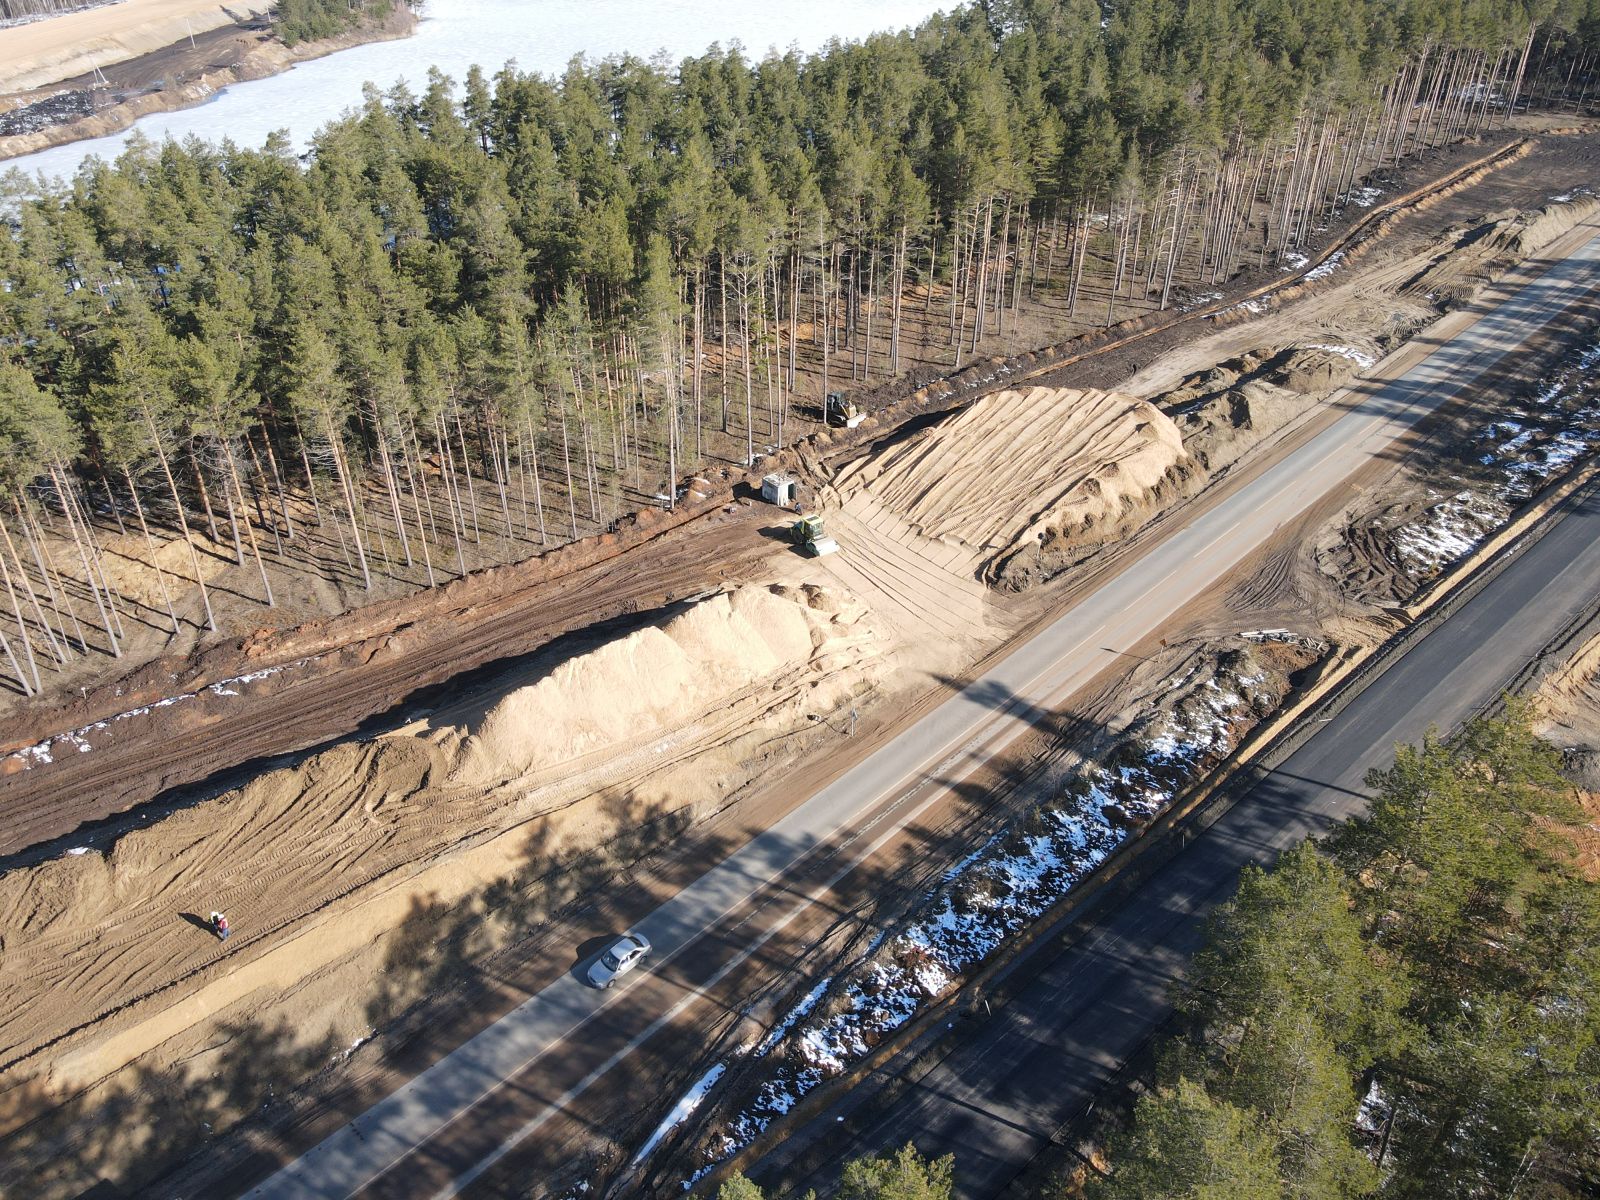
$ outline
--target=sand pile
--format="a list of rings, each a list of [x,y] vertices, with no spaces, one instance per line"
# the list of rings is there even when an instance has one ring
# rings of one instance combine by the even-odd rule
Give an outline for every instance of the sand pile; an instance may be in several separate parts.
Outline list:
[[[1407,290],[1424,295],[1444,308],[1456,307],[1473,299],[1482,288],[1600,211],[1600,200],[1590,194],[1568,198],[1537,209],[1523,211],[1511,210],[1488,214],[1478,220],[1449,230],[1441,239],[1444,249],[1436,260],[1407,283]]]
[[[1540,716],[1537,728],[1539,734],[1562,748],[1580,783],[1593,790],[1600,790],[1600,635],[1589,640],[1561,667],[1543,680],[1535,696]]]
[[[264,0],[240,0],[226,5],[215,0],[124,0],[118,3],[0,30],[0,92],[23,91],[67,79],[156,51],[198,34],[266,14],[271,6]]]
[[[826,592],[780,591],[751,587],[710,597],[660,625],[643,628],[563,663],[531,686],[518,688],[490,709],[463,742],[454,778],[461,782],[488,782],[536,774],[681,726],[705,710],[721,708],[738,692],[804,668],[827,649],[838,602]]]
[[[1388,342],[1411,333],[1422,323],[1419,317],[1397,314],[1381,338],[1344,336],[1327,342],[1308,342],[1251,350],[1185,378],[1175,387],[1154,397],[1154,403],[1174,418],[1189,458],[1202,470],[1212,475],[1230,466],[1265,437],[1270,436],[1374,364],[1386,350]]]
[[[951,418],[844,467],[834,484],[843,497],[865,488],[926,538],[966,546],[979,558],[985,578],[1013,581],[1036,570],[1041,553],[1055,555],[1112,537],[1131,516],[1144,516],[1155,495],[1185,463],[1181,438],[1171,420],[1148,403],[1118,393],[1038,387],[986,395]]]
[[[1592,880],[1600,880],[1600,634],[1583,643],[1568,661],[1544,679],[1534,695],[1537,711],[1536,732],[1562,750],[1564,771],[1578,785],[1578,800],[1587,822],[1563,831],[1572,841],[1577,866]]]
[[[1582,221],[1600,211],[1600,199],[1586,195],[1513,215],[1499,222],[1487,240],[1492,247],[1520,260],[1541,249]]]
[[[294,1024],[307,1040],[356,1038],[370,1032],[369,993],[399,977],[357,972],[357,987],[316,983],[355,954],[378,954],[383,939],[422,904],[456,911],[494,884],[502,914],[514,900],[531,915],[559,902],[576,862],[602,877],[679,832],[698,811],[714,811],[815,737],[837,737],[822,722],[874,684],[878,649],[859,603],[826,588],[749,586],[717,594],[577,654],[552,652],[501,681],[489,706],[472,697],[376,739],[341,744],[118,838],[104,854],[90,848],[0,875],[0,1063],[0,1098],[26,1080],[43,1079],[63,1095],[122,1070],[195,1070],[189,1058],[222,1021],[260,1022],[294,998]],[[214,907],[230,913],[238,932],[223,954],[202,924]]]

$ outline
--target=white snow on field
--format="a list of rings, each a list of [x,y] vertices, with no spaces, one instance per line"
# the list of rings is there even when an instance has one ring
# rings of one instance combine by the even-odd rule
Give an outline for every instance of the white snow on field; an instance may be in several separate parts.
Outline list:
[[[1509,517],[1512,505],[1531,497],[1546,483],[1580,459],[1600,449],[1600,396],[1593,396],[1573,406],[1570,400],[1591,382],[1594,369],[1600,362],[1599,344],[1584,351],[1545,382],[1528,402],[1512,408],[1478,431],[1475,439],[1482,447],[1476,461],[1492,470],[1488,490],[1461,490],[1390,533],[1401,565],[1413,578],[1430,575],[1471,552]]]
[[[1344,257],[1344,251],[1338,251],[1319,265],[1306,273],[1303,278],[1307,281],[1315,281],[1325,278],[1333,273]]]
[[[54,755],[71,749],[85,754],[92,749],[92,735],[110,729],[118,723],[149,714],[153,709],[167,707],[194,699],[207,691],[221,697],[236,697],[241,695],[238,688],[302,666],[323,656],[318,655],[287,664],[218,681],[194,691],[164,698],[149,705],[140,706],[93,723],[49,738],[6,755],[5,760],[17,760],[26,769],[55,762]]]
[[[1376,357],[1366,352],[1349,346],[1338,344],[1311,344],[1309,348],[1323,350],[1349,359],[1357,363],[1362,369],[1372,368],[1376,361]]]
[[[1430,508],[1420,518],[1395,528],[1392,537],[1402,567],[1413,577],[1430,575],[1461,558],[1480,545],[1489,533],[1503,523],[1509,514],[1507,506],[1499,498],[1465,490]]]
[[[1179,311],[1185,313],[1190,312],[1222,298],[1222,293],[1214,291],[1195,295],[1187,302],[1179,306]]]
[[[1310,261],[1307,255],[1298,252],[1285,255],[1282,261],[1284,265],[1293,270],[1298,270],[1303,267]]]
[[[1266,305],[1260,300],[1253,299],[1240,302],[1211,315],[1207,320],[1213,320],[1235,312],[1242,311],[1257,315],[1265,311]]]
[[[754,1053],[754,1057],[764,1057],[788,1032],[797,1022],[809,1014],[825,992],[832,980],[831,976],[822,979],[769,1031]]]
[[[1497,467],[1503,478],[1496,490],[1503,500],[1521,500],[1532,496],[1547,481],[1579,459],[1600,448],[1600,395],[1591,395],[1582,403],[1569,407],[1569,398],[1592,383],[1595,367],[1600,364],[1600,344],[1581,352],[1570,364],[1555,373],[1524,407],[1517,408],[1484,428],[1477,436],[1487,447],[1478,457],[1483,465]]]
[[[1375,187],[1367,186],[1351,191],[1348,196],[1348,201],[1360,207],[1367,208],[1375,204],[1382,194],[1382,190]]]
[[[1063,795],[965,859],[927,899],[921,916],[898,932],[875,939],[821,1014],[809,1016],[832,980],[823,980],[758,1047],[756,1056],[770,1056],[773,1066],[751,1101],[729,1123],[717,1155],[719,1161],[750,1142],[816,1086],[848,1069],[933,1001],[949,993],[1004,942],[1053,907],[1138,828],[1160,813],[1180,790],[1233,749],[1241,719],[1253,714],[1244,692],[1261,684],[1262,675],[1223,676],[1194,691],[1161,723],[1128,742],[1107,764],[1093,768]],[[1295,638],[1287,630],[1260,631],[1261,638]],[[1195,675],[1193,670],[1170,684],[1170,691],[1180,689]]]
[[[667,1136],[693,1113],[726,1071],[726,1065],[719,1062],[712,1067],[683,1095],[658,1125],[648,1140],[632,1159],[630,1165],[634,1165],[647,1158]]]

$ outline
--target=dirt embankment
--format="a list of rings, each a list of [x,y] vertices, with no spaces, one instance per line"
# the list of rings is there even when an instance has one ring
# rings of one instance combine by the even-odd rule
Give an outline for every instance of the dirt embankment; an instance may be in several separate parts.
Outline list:
[[[1561,749],[1566,770],[1576,786],[1585,822],[1563,831],[1573,844],[1577,865],[1591,879],[1600,882],[1600,634],[1580,645],[1570,659],[1541,683],[1534,696],[1538,719],[1535,731]]]
[[[85,738],[98,749],[114,729],[127,744],[224,727],[240,752],[232,758],[215,734],[206,738],[206,753],[164,762],[152,773],[147,755],[91,770],[92,788],[71,783],[88,769],[82,761],[64,773],[61,787],[42,782],[8,790],[28,801],[29,839],[37,840],[148,799],[157,789],[194,781],[252,756],[294,748],[280,739],[275,745],[217,709],[205,689],[248,674],[263,706],[273,694],[316,690],[331,673],[374,668],[393,681],[354,704],[349,688],[339,709],[297,703],[299,746],[348,731],[407,692],[488,660],[485,648],[461,646],[460,622],[482,623],[492,614],[508,624],[516,598],[630,551],[675,526],[717,511],[729,498],[728,482],[713,480],[671,514],[650,510],[623,518],[617,535],[605,534],[506,568],[485,570],[422,596],[370,604],[335,617],[243,637],[229,625],[226,640],[153,659],[130,656],[124,675],[99,678],[70,699],[27,706],[0,727],[0,750],[17,750],[52,738]],[[1218,303],[1187,313],[1172,311],[1141,316],[1006,360],[981,359],[946,377],[926,368],[860,395],[871,413],[858,431],[821,431],[763,465],[798,469],[843,447],[864,445],[929,412],[949,411],[1005,380],[1043,372],[1103,375],[1112,387],[1155,328],[1154,346],[1185,347],[1200,328],[1246,326],[1261,311],[1334,290],[1340,281],[1323,277],[1269,290],[1244,283],[1251,305]],[[1480,179],[1528,164],[1527,191],[1551,176],[1553,161],[1567,167],[1578,143],[1541,142],[1520,139],[1488,152],[1467,146],[1441,187],[1434,168],[1415,167],[1400,175],[1413,190],[1354,222],[1354,247],[1341,250],[1346,266],[1396,221],[1396,212],[1433,206]],[[119,722],[117,716],[182,693],[202,702],[160,711],[160,719]],[[56,819],[64,796],[98,795],[114,792],[90,812],[79,806]],[[418,669],[403,680],[390,658],[403,654]],[[451,653],[434,652],[429,639],[448,630]],[[13,757],[0,770],[23,766]]]
[[[357,1042],[426,992],[435,977],[396,949],[394,939],[425,908],[476,906],[472,949],[486,953],[572,898],[571,889],[663,842],[818,736],[815,720],[870,693],[881,677],[882,645],[860,605],[829,588],[756,586],[720,593],[574,652],[548,655],[503,681],[494,698],[427,715],[386,737],[337,747],[119,839],[107,852],[74,853],[0,876],[0,1104],[5,1134],[0,1188],[24,1186],[35,1196],[71,1195],[92,1180],[85,1171],[159,1168],[145,1144],[144,1118],[111,1130],[96,1162],[60,1153],[75,1114],[158,1077],[191,1099],[227,1053],[226,1029],[277,1022],[294,1031],[278,1057]],[[187,1124],[226,1125],[269,1089],[297,1084],[263,1062],[258,1088],[190,1111]],[[220,945],[202,927],[214,907],[230,912],[236,934]]]
[[[271,7],[267,0],[243,0],[228,5],[215,0],[123,0],[119,3],[59,15],[0,30],[0,92],[11,93],[34,89],[151,54],[193,36],[267,16]]]
[[[1446,568],[1473,550],[1503,524],[1513,510],[1600,443],[1600,380],[1593,370],[1600,361],[1596,328],[1579,324],[1575,345],[1536,379],[1523,378],[1504,387],[1493,380],[1470,401],[1435,421],[1427,455],[1410,456],[1380,487],[1370,488],[1321,533],[1316,546],[1317,567],[1342,591],[1364,604],[1406,604]],[[1428,265],[1406,280],[1401,295],[1423,296],[1450,309],[1470,302],[1491,282],[1600,209],[1594,197],[1579,197],[1532,211],[1495,214],[1452,230],[1445,239],[1459,250]],[[1571,327],[1550,330],[1552,346],[1575,333]],[[1508,367],[1508,380],[1525,374],[1515,362]]]
[[[1148,519],[1153,508],[1179,485],[1187,465],[1179,433],[1169,418],[1146,403],[1117,393],[1039,387],[992,393],[906,439],[879,447],[841,467],[832,479],[824,505],[859,506],[869,494],[871,502],[894,511],[920,538],[958,547],[973,560],[980,578],[1010,584],[1038,573],[1038,562],[1082,554]]]
[[[259,18],[268,6],[250,3],[237,10],[214,4],[199,7],[222,18],[213,25],[182,15],[102,39],[100,49],[68,46],[30,71],[11,73],[0,107],[0,161],[81,140],[107,136],[125,130],[141,117],[196,106],[231,84],[264,78],[291,69],[294,65],[369,42],[410,37],[419,18],[401,3],[386,18],[369,22],[336,37],[287,46],[274,37]],[[96,10],[72,16],[96,16]]]
[[[1156,651],[1074,715],[1082,727],[1099,731],[1052,747],[1027,787],[1035,802],[945,875],[936,888],[912,902],[906,920],[869,941],[872,930],[861,931],[850,965],[812,989],[789,1013],[773,1013],[777,1030],[759,1043],[716,1047],[718,1061],[730,1065],[715,1103],[682,1138],[656,1177],[654,1195],[668,1194],[674,1180],[720,1163],[754,1142],[822,1083],[848,1073],[857,1079],[875,1048],[978,971],[1000,945],[1052,907],[1112,853],[1234,749],[1250,730],[1273,713],[1328,650],[1327,644],[1279,631],[1237,630],[1226,636],[1177,642]]]
[[[1334,279],[1262,321],[1241,310],[1116,394],[1012,392],[1009,403],[972,402],[1006,364],[980,363],[950,383],[909,393],[854,432],[819,436],[778,466],[852,453],[824,510],[844,533],[840,555],[806,561],[773,540],[746,573],[760,582],[608,635],[578,635],[479,697],[367,742],[346,744],[95,849],[0,877],[0,909],[9,930],[0,967],[8,1124],[0,1186],[27,1179],[30,1195],[71,1194],[100,1171],[134,1183],[188,1147],[201,1120],[220,1129],[280,1090],[332,1066],[419,996],[449,985],[465,964],[529,931],[574,897],[817,743],[812,720],[874,690],[903,697],[1004,640],[1012,611],[978,580],[983,560],[1045,534],[1068,544],[1131,511],[1147,517],[1188,459],[1213,473],[1278,424],[1274,400],[1299,413],[1340,383],[1347,362],[1385,347],[1402,282],[1426,267],[1427,254],[1379,265],[1358,279]],[[431,638],[474,633],[513,596],[550,581],[593,583],[583,572],[696,520],[737,522],[754,541],[759,510],[731,506],[731,479],[698,483],[678,514],[645,514],[600,539],[438,589],[421,613],[413,597],[230,648],[236,663],[325,648],[330,676],[344,653],[403,657]],[[1127,692],[1173,725],[1136,731],[1143,760],[1113,759],[1093,834],[1120,837],[1177,778],[1280,697],[1295,664],[1290,651],[1233,643],[1222,656],[1181,662],[1161,652],[1161,687]],[[238,930],[224,952],[190,920],[220,905]],[[258,1054],[251,1079],[232,1069],[244,1041],[269,1035],[278,1052]],[[1136,398],[1183,390],[1176,423]],[[1243,613],[1281,606],[1283,589],[1269,577]],[[967,488],[927,486],[931,471],[967,475]],[[902,435],[907,417],[967,409]],[[94,1123],[91,1146],[82,1113],[128,1114]]]

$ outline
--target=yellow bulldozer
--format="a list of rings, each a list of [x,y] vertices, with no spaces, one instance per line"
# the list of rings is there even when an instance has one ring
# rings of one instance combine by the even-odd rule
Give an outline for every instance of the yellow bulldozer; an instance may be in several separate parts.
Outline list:
[[[825,401],[825,417],[827,425],[846,428],[855,428],[861,423],[865,415],[856,403],[846,398],[845,392],[828,392]]]

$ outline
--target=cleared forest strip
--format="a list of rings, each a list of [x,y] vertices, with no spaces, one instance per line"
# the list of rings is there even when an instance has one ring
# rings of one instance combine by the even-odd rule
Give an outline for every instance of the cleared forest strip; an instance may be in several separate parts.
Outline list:
[[[705,188],[727,183],[685,137],[631,139],[632,108],[591,106],[618,66],[604,64],[561,83],[507,72],[462,106],[439,84],[417,103],[393,92],[321,135],[320,148],[352,151],[389,197],[334,187],[319,167],[254,173],[249,152],[182,147],[135,148],[73,197],[26,201],[28,216],[53,233],[86,221],[92,253],[33,261],[46,236],[17,243],[18,259],[62,286],[20,290],[4,307],[17,327],[82,322],[97,335],[28,353],[4,381],[52,439],[19,434],[17,533],[38,562],[12,561],[23,594],[1,635],[23,700],[87,686],[152,653],[184,654],[263,619],[286,626],[306,607],[327,611],[436,581],[432,559],[455,558],[454,574],[526,553],[530,482],[543,546],[549,543],[539,481],[559,474],[566,505],[556,541],[605,528],[626,508],[654,498],[670,506],[684,466],[722,457],[748,463],[807,419],[799,402],[829,390],[1041,340],[1041,325],[1079,327],[1194,299],[1186,288],[1288,264],[1376,191],[1356,181],[1509,123],[1525,83],[1520,14],[1498,27],[1499,49],[1432,42],[1385,57],[1393,76],[1357,86],[1352,105],[1301,104],[1259,128],[1239,126],[1221,158],[1137,138],[1151,158],[1116,175],[1117,117],[1098,158],[1052,135],[1073,101],[1029,93],[1002,61],[1025,31],[974,47],[976,68],[1038,118],[1042,162],[1015,162],[1018,146],[968,137],[978,161],[958,170],[875,114],[905,103],[876,90],[846,116],[827,111],[824,59],[868,72],[890,42],[925,85],[900,88],[934,125],[968,118],[965,89],[930,46],[971,37],[952,24],[758,69],[789,75],[812,125],[844,123],[899,198],[870,217],[825,186],[815,231],[805,178],[827,179],[830,156],[803,146],[769,213],[760,177],[733,178],[727,204],[706,204]],[[638,167],[667,172],[675,213],[699,213],[691,228],[667,228],[607,180],[590,200],[610,214],[599,226],[557,202],[551,225],[532,211],[548,201],[510,181],[570,177],[580,163],[544,161],[542,146],[574,145],[588,128],[612,128]],[[146,540],[232,532],[237,570],[213,589],[196,567],[158,607],[134,605],[97,571],[98,540],[133,516]],[[305,207],[285,191],[311,190],[354,238],[348,253],[255,216]],[[753,128],[788,129],[802,114],[761,87],[744,97]],[[582,245],[608,237],[606,288],[590,289],[559,244]],[[451,158],[477,198],[463,207],[424,182],[437,154]],[[177,270],[169,249],[199,239],[207,262],[232,262],[239,271]],[[659,83],[653,108],[705,81],[635,65]],[[1051,48],[1068,59],[1098,37],[1115,57],[1120,38],[1088,30]],[[1196,97],[1232,87],[1223,71],[1194,80]],[[41,521],[58,540],[54,567],[35,549]],[[231,182],[176,196],[185,172],[216,180]],[[81,561],[81,577],[60,581],[60,559]],[[539,118],[508,118],[535,94]],[[435,469],[447,520],[427,492]],[[109,220],[142,201],[144,220]],[[747,220],[772,223],[757,244]],[[312,536],[292,509],[310,505]],[[520,250],[487,252],[508,236]]]

